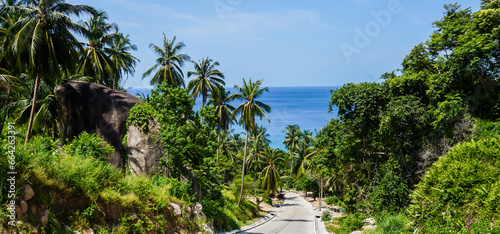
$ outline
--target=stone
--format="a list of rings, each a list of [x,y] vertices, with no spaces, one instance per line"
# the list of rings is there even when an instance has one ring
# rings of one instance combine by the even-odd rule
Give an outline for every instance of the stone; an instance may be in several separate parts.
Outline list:
[[[131,173],[138,175],[147,175],[151,173],[156,173],[160,172],[160,159],[165,153],[160,141],[160,135],[161,124],[153,119],[149,121],[148,131],[140,130],[136,125],[132,124],[129,127],[127,134],[127,149],[128,163]]]
[[[200,214],[202,211],[203,206],[198,202],[197,201],[193,208],[192,211],[193,209],[193,213],[198,214]]]
[[[48,220],[49,216],[49,211],[47,210],[43,210],[42,212],[41,210],[40,218],[40,222],[42,227],[44,227],[46,224]]]
[[[96,133],[115,149],[114,153],[108,158],[108,162],[118,168],[123,168],[125,164],[125,150],[121,142],[126,133],[126,121],[130,109],[142,100],[128,93],[111,89],[103,85],[81,81],[71,81],[57,87],[56,93],[60,124],[60,134],[62,142],[71,141],[82,132],[85,131],[91,134]]]
[[[374,225],[376,222],[374,218],[368,218],[364,220],[364,223],[366,223],[370,225]]]
[[[20,210],[22,215],[26,214],[26,213],[28,209],[28,204],[26,203],[27,202],[21,199],[19,202],[19,204]]]
[[[172,209],[172,210],[176,216],[181,216],[182,214],[182,210],[180,205],[176,203],[171,203],[170,205]]]
[[[37,206],[32,202],[30,202],[29,205],[30,210],[32,215],[36,215],[37,211]]]
[[[29,185],[25,185],[23,188],[22,192],[23,196],[22,194],[22,200],[27,201],[31,199],[34,195],[34,191],[33,190]]]

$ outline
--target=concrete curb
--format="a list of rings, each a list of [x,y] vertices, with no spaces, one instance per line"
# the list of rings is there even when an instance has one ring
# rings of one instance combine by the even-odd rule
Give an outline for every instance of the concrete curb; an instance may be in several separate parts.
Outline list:
[[[278,215],[279,210],[281,209],[282,205],[280,205],[278,209],[275,211],[273,211],[271,212],[261,219],[249,225],[245,226],[238,230],[232,230],[227,232],[219,233],[217,234],[232,234],[239,233],[250,230],[257,227],[262,225],[268,222]]]

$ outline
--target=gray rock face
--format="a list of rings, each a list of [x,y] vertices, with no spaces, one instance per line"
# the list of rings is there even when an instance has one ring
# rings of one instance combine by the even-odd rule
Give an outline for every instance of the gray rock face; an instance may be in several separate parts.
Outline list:
[[[156,120],[150,120],[147,132],[141,130],[133,124],[130,125],[127,135],[127,142],[128,148],[127,152],[128,158],[128,164],[131,172],[137,175],[146,175],[151,172],[155,173],[160,171],[159,161],[164,154],[163,146],[162,148],[159,135],[161,126]]]
[[[70,141],[83,131],[90,133],[96,133],[107,142],[116,150],[108,160],[109,163],[119,168],[124,166],[124,157],[125,151],[121,143],[122,139],[126,133],[126,121],[130,109],[136,104],[140,102],[140,99],[130,94],[112,89],[102,85],[94,83],[79,81],[71,81],[58,87],[56,92],[58,103],[58,107],[60,122],[60,135],[64,143],[66,140]]]

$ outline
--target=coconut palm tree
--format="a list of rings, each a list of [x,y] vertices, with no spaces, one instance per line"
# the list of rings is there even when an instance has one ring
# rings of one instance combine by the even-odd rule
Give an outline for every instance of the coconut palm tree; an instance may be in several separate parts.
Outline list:
[[[247,159],[247,166],[250,168],[252,165],[257,166],[254,162],[258,161],[261,156],[265,150],[265,149],[269,147],[270,140],[268,139],[269,135],[266,128],[262,126],[257,126],[255,130],[250,131],[249,147],[249,151]],[[251,169],[258,171],[258,167],[254,167]]]
[[[133,75],[135,72],[135,66],[140,60],[136,57],[131,54],[131,51],[137,51],[137,46],[130,41],[129,35],[124,35],[118,32],[118,28],[116,26],[115,31],[115,35],[111,41],[110,45],[111,47],[108,51],[109,56],[110,60],[114,63],[118,72],[118,79],[113,82],[117,84],[117,88],[120,88],[125,81],[120,79],[125,75]]]
[[[82,43],[84,46],[84,53],[82,54],[80,66],[78,69],[78,73],[87,76],[93,77],[92,82],[100,83],[112,88],[116,88],[117,84],[115,82],[119,76],[119,72],[116,66],[106,52],[110,50],[109,45],[115,35],[114,30],[115,32],[116,25],[107,22],[108,18],[105,12],[101,11],[96,13],[90,17],[88,21],[80,23],[83,28],[82,32],[84,36],[89,41],[86,43]]]
[[[167,83],[172,87],[185,87],[183,71],[181,69],[185,62],[190,60],[189,56],[185,54],[179,54],[180,52],[185,46],[184,42],[175,43],[176,39],[175,35],[170,42],[164,33],[163,44],[163,48],[156,45],[152,43],[148,46],[159,56],[156,60],[156,64],[154,65],[144,73],[142,77],[143,79],[151,74],[152,72],[156,70],[155,74],[151,80],[151,85]]]
[[[6,14],[18,14],[20,16],[16,23],[12,26],[16,33],[11,44],[13,52],[17,60],[16,62],[21,69],[28,71],[30,77],[34,78],[34,84],[32,106],[26,136],[26,143],[30,137],[35,113],[39,87],[41,79],[49,74],[52,75],[62,72],[72,72],[76,63],[80,46],[78,41],[71,32],[81,32],[81,28],[70,19],[73,14],[77,16],[83,13],[96,13],[92,7],[84,5],[72,5],[67,3],[63,0],[42,0],[38,1],[34,0],[25,1],[25,5],[10,6],[4,10]]]
[[[195,75],[196,77],[188,83],[187,91],[191,93],[195,100],[198,96],[202,95],[202,109],[205,104],[210,91],[213,97],[218,95],[215,93],[224,88],[225,83],[224,80],[224,75],[218,70],[214,68],[220,64],[217,61],[213,62],[212,59],[206,58],[197,63],[193,61],[195,71],[188,71],[188,77],[191,77],[191,75]]]
[[[303,135],[299,125],[295,124],[293,125],[287,125],[286,129],[284,131],[286,135],[285,134],[285,139],[283,143],[288,150],[288,152],[290,160],[290,177],[292,176],[293,166],[294,168],[293,161],[293,157],[298,145],[299,141],[301,140]]]
[[[267,191],[265,193],[269,195],[271,193],[277,194],[278,193],[278,189],[281,185],[281,182],[279,173],[275,166],[272,162],[268,162],[268,166],[264,168],[264,169],[261,174],[262,178],[262,188]]]
[[[229,104],[230,100],[230,92],[225,90],[223,86],[220,86],[218,92],[211,93],[210,98],[207,104],[215,106],[215,113],[217,120],[217,132],[218,136],[217,138],[220,145],[217,151],[217,156],[216,161],[218,164],[219,158],[219,150],[221,145],[221,141],[220,137],[222,131],[227,131],[230,125],[234,122],[234,118],[232,114],[235,109],[232,105]]]
[[[264,117],[270,122],[268,118],[265,113],[271,111],[271,107],[257,100],[264,92],[268,92],[270,90],[266,87],[261,87],[262,83],[262,80],[258,80],[253,83],[250,77],[248,83],[243,77],[243,86],[234,85],[234,86],[239,92],[232,95],[231,98],[232,100],[239,99],[245,101],[235,109],[233,116],[240,115],[239,123],[242,124],[246,132],[243,163],[242,169],[241,186],[240,194],[238,203],[238,207],[241,203],[243,195],[244,183],[245,167],[246,161],[249,132],[256,129],[255,117],[257,116],[262,119]]]

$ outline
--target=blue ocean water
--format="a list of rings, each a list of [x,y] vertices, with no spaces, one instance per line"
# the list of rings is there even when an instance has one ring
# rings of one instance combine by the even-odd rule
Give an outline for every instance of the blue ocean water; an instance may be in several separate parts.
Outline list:
[[[336,110],[332,114],[328,113],[328,105],[331,95],[330,91],[339,87],[269,87],[269,91],[263,94],[259,100],[271,107],[271,113],[267,114],[270,122],[264,119],[257,121],[259,125],[265,126],[270,136],[271,143],[271,147],[276,148],[285,149],[283,143],[285,135],[284,131],[287,125],[298,124],[302,130],[311,130],[314,134],[315,130],[319,130],[325,126],[331,119],[336,117]],[[141,94],[145,95],[150,94],[150,89],[131,89],[126,92],[134,95]],[[234,132],[244,134],[244,129],[240,126],[233,124]],[[197,98],[196,110],[201,106],[201,98]],[[237,107],[242,101],[234,101],[231,105]],[[237,91],[232,88],[227,88],[233,93]]]

